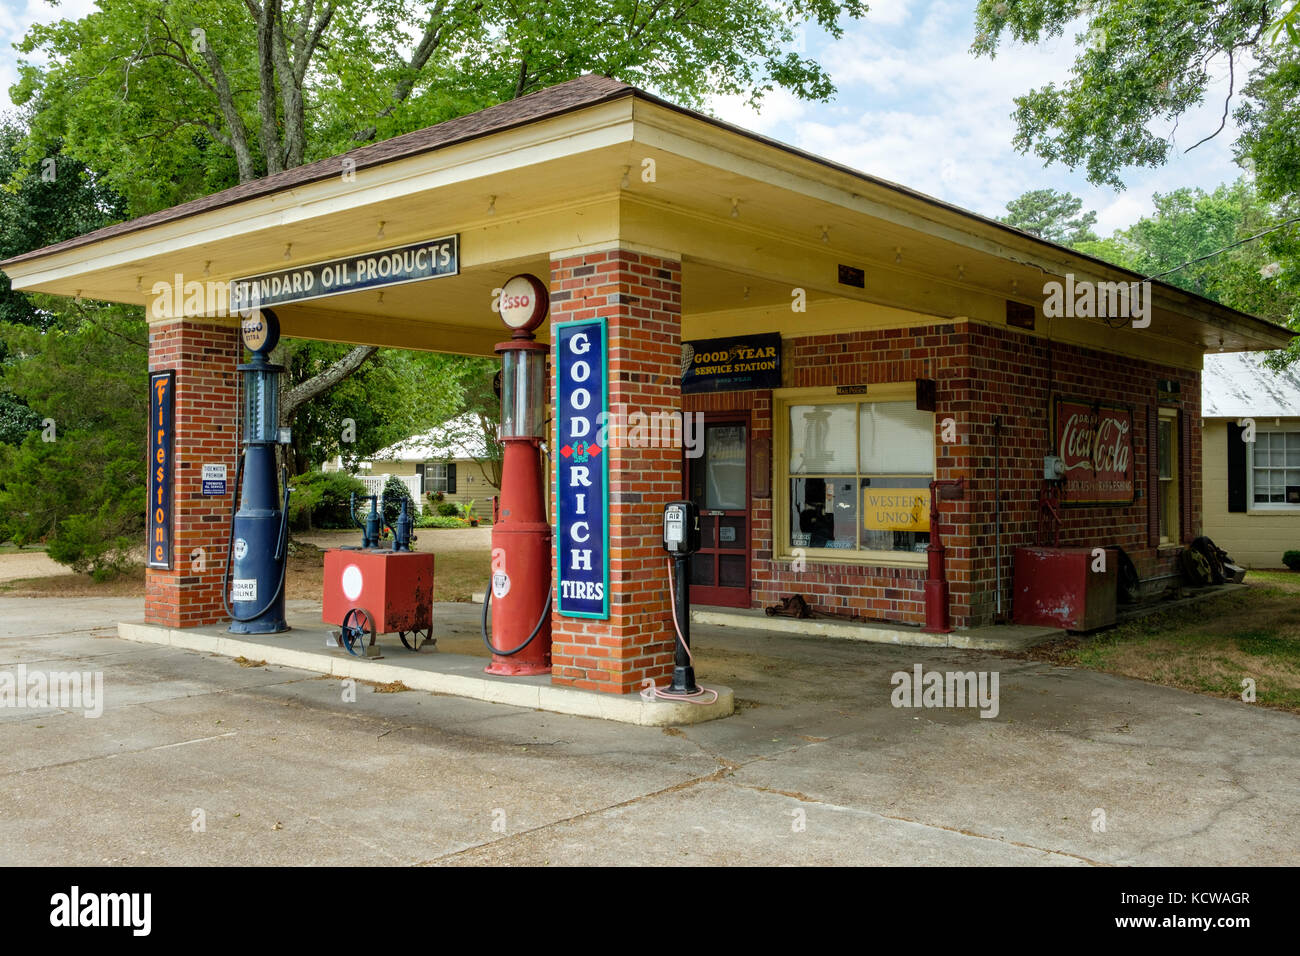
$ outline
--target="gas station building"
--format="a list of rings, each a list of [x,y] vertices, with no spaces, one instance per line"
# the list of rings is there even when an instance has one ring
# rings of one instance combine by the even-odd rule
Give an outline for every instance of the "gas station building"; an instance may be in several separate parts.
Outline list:
[[[957,628],[989,624],[1012,606],[1013,551],[1049,532],[1065,547],[1122,547],[1146,581],[1174,573],[1176,554],[1201,532],[1201,366],[1204,353],[1284,348],[1291,332],[1157,281],[1139,310],[1139,276],[921,194],[816,157],[602,77],[587,76],[516,100],[17,257],[1,264],[16,289],[137,304],[150,311],[150,372],[175,371],[168,555],[147,573],[146,621],[177,629],[220,623],[230,497],[203,493],[202,464],[237,463],[239,324],[222,292],[233,282],[275,274],[271,304],[287,337],[489,356],[506,336],[493,297],[511,275],[539,276],[549,288],[550,315],[537,337],[553,345],[563,323],[603,320],[603,406],[616,425],[595,452],[607,470],[606,500],[582,534],[604,533],[604,614],[575,615],[553,605],[552,683],[623,694],[672,672],[674,642],[661,516],[666,502],[687,497],[700,507],[701,546],[691,568],[694,603],[755,610],[796,593],[820,610],[913,629],[925,623],[932,481],[963,483],[941,502],[949,617]],[[327,290],[320,268],[295,281],[295,269],[343,261],[364,272]],[[1060,459],[1058,519],[1041,501],[1050,457]],[[548,460],[583,452],[552,424]],[[421,279],[411,250],[437,250],[444,257]],[[1131,292],[1131,318],[1095,304]],[[683,441],[661,427],[684,413]],[[556,527],[556,550],[573,527]]]

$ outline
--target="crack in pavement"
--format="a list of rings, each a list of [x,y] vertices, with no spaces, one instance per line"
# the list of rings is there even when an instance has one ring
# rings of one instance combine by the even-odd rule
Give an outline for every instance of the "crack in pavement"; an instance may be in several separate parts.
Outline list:
[[[790,791],[731,781],[727,781],[730,786],[768,794],[775,794],[830,810],[854,814],[882,821],[891,821],[930,830],[937,830],[962,836],[1031,850],[1052,856],[1064,857],[1080,861],[1091,866],[1108,867],[1113,865],[1067,851],[1042,847],[1021,841],[1011,840],[963,828],[928,822],[898,815],[884,814],[869,809],[835,804],[795,791]]]

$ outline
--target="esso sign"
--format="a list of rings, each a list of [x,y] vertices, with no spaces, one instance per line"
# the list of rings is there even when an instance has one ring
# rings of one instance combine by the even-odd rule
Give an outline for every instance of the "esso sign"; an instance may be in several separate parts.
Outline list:
[[[278,342],[280,333],[278,318],[272,310],[268,309],[254,310],[251,315],[246,315],[241,322],[241,333],[244,345],[252,352],[266,354],[270,352]]]
[[[544,321],[548,310],[549,298],[547,287],[539,278],[530,274],[520,274],[511,278],[502,286],[499,304],[499,310],[502,320],[509,328],[519,331],[532,331]]]

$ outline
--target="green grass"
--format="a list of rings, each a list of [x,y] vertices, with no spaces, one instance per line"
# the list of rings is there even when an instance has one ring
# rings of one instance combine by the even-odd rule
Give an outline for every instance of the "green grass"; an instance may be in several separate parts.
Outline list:
[[[1246,579],[1250,590],[1229,593],[1141,618],[1095,635],[1065,639],[1033,649],[1028,656],[1058,664],[1089,668],[1216,696],[1242,700],[1244,679],[1254,680],[1256,704],[1300,713],[1300,575],[1287,572],[1251,572]]]

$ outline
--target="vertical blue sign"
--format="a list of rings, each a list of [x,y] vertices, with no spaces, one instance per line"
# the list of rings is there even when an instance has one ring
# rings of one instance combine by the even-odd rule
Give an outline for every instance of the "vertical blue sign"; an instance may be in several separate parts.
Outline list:
[[[604,446],[607,417],[607,348],[604,318],[555,324],[556,471],[556,501],[558,536],[558,612],[569,617],[609,618],[608,457]]]
[[[153,568],[171,569],[173,564],[172,533],[174,406],[175,371],[165,371],[150,374],[150,405],[148,447],[149,453],[147,566]]]

